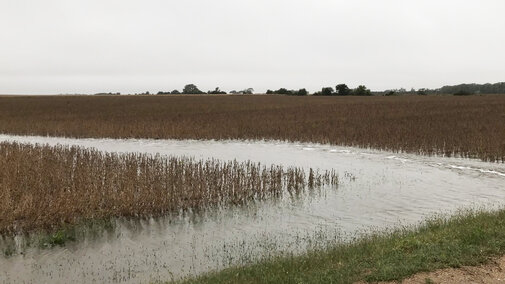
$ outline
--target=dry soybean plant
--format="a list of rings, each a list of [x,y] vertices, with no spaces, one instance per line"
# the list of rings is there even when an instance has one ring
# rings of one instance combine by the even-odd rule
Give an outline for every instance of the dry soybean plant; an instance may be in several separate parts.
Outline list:
[[[4,142],[0,144],[0,227],[0,233],[12,233],[27,232],[40,229],[53,229],[65,224],[72,224],[81,220],[117,217],[147,217],[168,214],[179,214],[188,210],[198,210],[216,206],[240,205],[249,202],[281,197],[285,194],[299,194],[305,190],[324,185],[337,185],[338,180],[336,172],[326,172],[320,173],[310,169],[308,178],[304,170],[297,168],[285,168],[277,165],[267,166],[252,162],[222,161],[214,159],[200,160],[184,157],[168,157],[134,153],[128,154],[109,153],[78,147],[31,145]]]
[[[203,139],[273,139],[291,141],[314,142],[426,154],[479,158],[488,161],[505,161],[505,95],[467,96],[466,97],[440,96],[356,97],[228,96],[141,96],[70,96],[0,97],[0,132],[21,135],[43,135],[75,137]]]

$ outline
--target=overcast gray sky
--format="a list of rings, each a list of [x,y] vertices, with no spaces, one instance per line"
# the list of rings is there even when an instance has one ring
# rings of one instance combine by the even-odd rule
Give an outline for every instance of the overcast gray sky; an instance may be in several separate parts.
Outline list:
[[[466,82],[480,83],[505,81],[505,1],[501,0],[209,0],[29,0],[0,0],[0,93],[91,93],[105,91],[128,93],[180,89],[187,83],[194,83],[204,91],[218,86],[227,91],[252,87],[261,93],[268,88],[307,88],[311,91],[344,82],[353,87],[363,83],[372,89],[436,87]]]

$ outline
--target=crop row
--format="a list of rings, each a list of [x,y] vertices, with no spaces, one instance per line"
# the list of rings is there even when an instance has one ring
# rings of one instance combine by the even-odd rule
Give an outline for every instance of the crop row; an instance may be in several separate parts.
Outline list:
[[[25,232],[38,229],[50,229],[88,219],[99,219],[113,217],[148,217],[174,213],[179,214],[188,210],[199,210],[217,206],[241,205],[248,202],[281,197],[286,194],[296,195],[313,188],[328,184],[337,185],[338,179],[335,172],[326,172],[320,173],[311,169],[306,173],[303,169],[273,165],[267,166],[258,163],[233,161],[225,162],[213,159],[199,160],[183,157],[168,157],[156,155],[107,153],[89,149],[76,147],[28,145],[4,142],[0,144],[0,216],[0,233],[12,233]]]
[[[202,139],[273,139],[291,141],[315,142],[364,147],[396,151],[404,151],[429,155],[453,155],[477,158],[488,161],[505,161],[505,95],[470,96],[466,97],[442,96],[358,97],[298,97],[273,95],[260,96],[103,96],[0,97],[0,133],[24,135],[44,135],[74,137]]]

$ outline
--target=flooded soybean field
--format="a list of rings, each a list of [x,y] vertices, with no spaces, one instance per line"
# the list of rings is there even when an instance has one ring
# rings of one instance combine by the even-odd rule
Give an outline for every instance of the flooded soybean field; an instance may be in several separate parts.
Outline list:
[[[287,196],[281,199],[207,211],[203,213],[145,220],[115,219],[115,230],[97,238],[80,240],[62,247],[47,249],[32,248],[8,257],[0,256],[0,282],[55,283],[61,282],[92,283],[112,282],[131,283],[171,280],[237,265],[248,264],[274,255],[296,253],[351,239],[371,231],[416,224],[436,214],[451,214],[463,209],[484,207],[488,209],[499,208],[505,204],[505,164],[489,163],[469,159],[422,156],[357,148],[305,143],[291,143],[275,141],[234,141],[162,140],[69,139],[64,138],[16,136],[0,135],[0,141],[36,144],[69,145],[94,148],[100,151],[125,153],[134,152],[188,157],[260,162],[267,165],[275,164],[336,171],[340,177],[338,187],[329,186],[295,197]]]

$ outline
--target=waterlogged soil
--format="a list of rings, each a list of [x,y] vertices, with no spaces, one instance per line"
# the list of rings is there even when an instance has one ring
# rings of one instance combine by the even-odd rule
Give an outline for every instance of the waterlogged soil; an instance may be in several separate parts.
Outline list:
[[[111,152],[139,152],[155,154],[244,161],[249,160],[261,163],[337,170],[340,180],[338,188],[328,187],[299,196],[287,196],[279,201],[270,201],[239,207],[218,209],[204,213],[147,220],[116,220],[116,232],[91,240],[83,240],[60,247],[42,250],[35,248],[7,257],[0,256],[0,283],[23,282],[74,283],[100,283],[104,282],[133,283],[178,279],[235,265],[243,265],[274,255],[285,253],[302,253],[308,249],[323,248],[336,242],[347,241],[375,230],[416,224],[434,215],[453,214],[462,209],[477,208],[495,209],[505,205],[505,165],[467,159],[421,156],[364,149],[315,144],[302,144],[271,141],[224,141],[154,140],[73,139],[0,135],[0,141],[28,143],[75,145]]]

